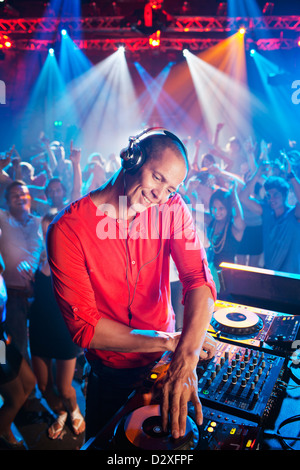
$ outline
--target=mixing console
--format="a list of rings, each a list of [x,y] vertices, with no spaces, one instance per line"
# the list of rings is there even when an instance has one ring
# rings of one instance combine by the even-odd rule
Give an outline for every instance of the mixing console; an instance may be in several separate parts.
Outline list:
[[[244,417],[261,424],[266,420],[274,404],[281,394],[281,377],[283,373],[284,358],[261,351],[230,344],[218,342],[216,355],[209,361],[199,362],[197,370],[199,380],[198,387],[199,397],[202,403],[213,408],[221,409],[232,413],[238,416]]]

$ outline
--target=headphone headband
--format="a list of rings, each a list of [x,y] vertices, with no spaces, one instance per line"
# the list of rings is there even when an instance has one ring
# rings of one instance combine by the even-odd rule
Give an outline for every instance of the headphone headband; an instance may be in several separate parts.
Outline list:
[[[164,135],[170,138],[181,146],[182,149],[187,160],[187,151],[184,145],[180,139],[174,134],[163,128],[159,127],[152,127],[145,130],[136,136],[129,137],[129,146],[121,151],[120,155],[122,162],[122,167],[127,170],[136,170],[142,166],[146,158],[145,153],[141,146],[138,144],[148,137],[155,135]]]

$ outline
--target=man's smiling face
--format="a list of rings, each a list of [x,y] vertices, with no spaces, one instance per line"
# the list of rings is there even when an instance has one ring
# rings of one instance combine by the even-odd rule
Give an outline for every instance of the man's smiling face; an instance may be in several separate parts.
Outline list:
[[[170,148],[164,148],[159,155],[153,158],[149,158],[135,174],[125,173],[125,195],[127,198],[127,207],[134,207],[136,212],[141,212],[149,207],[153,205],[165,203],[171,195],[175,192],[186,177],[187,171],[185,160],[179,156]]]

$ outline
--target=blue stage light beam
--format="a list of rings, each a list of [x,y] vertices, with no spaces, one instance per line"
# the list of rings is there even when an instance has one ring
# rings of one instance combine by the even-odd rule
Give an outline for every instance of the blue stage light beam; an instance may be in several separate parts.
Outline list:
[[[80,50],[69,35],[65,29],[64,35],[62,32],[62,38],[60,46],[59,60],[59,64],[64,80],[68,83],[81,75],[89,70],[93,65],[84,53],[84,52]]]
[[[61,120],[60,118],[61,112],[59,104],[66,91],[66,87],[57,62],[54,52],[49,51],[35,84],[31,92],[29,100],[26,108],[24,117],[25,121],[30,122],[30,128],[33,135],[35,129],[37,137],[40,131],[44,131],[51,139],[51,131],[53,127],[53,123],[57,120]]]
[[[44,16],[53,16],[64,18],[77,18],[81,16],[81,4],[80,0],[50,0],[46,5]]]
[[[297,107],[293,105],[291,98],[292,94],[291,85],[292,87],[292,77],[289,82],[289,71],[284,69],[285,62],[283,58],[276,63],[267,58],[258,51],[252,57],[252,61],[255,65],[260,79],[262,93],[265,97],[266,105],[268,109],[268,115],[262,116],[261,123],[261,127],[265,126],[271,140],[277,140],[282,139],[286,144],[291,136],[295,122],[298,122],[297,115]],[[269,76],[283,74],[286,78],[286,82],[273,87],[269,82]]]
[[[262,16],[262,11],[258,4],[255,0],[229,0],[227,1],[228,7],[228,16],[231,17],[258,17]]]

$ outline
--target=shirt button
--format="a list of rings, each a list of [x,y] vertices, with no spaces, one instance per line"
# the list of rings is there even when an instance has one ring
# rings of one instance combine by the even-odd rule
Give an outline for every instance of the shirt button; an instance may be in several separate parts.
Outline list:
[[[133,259],[132,264],[133,265],[137,264],[136,263]]]

